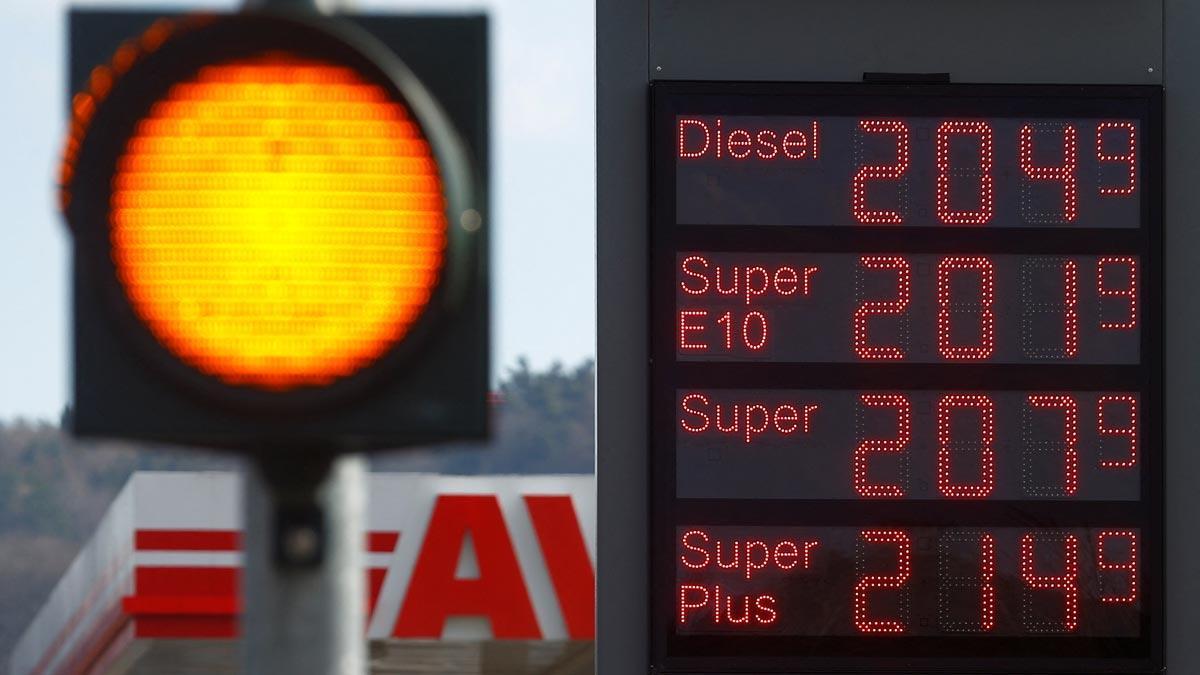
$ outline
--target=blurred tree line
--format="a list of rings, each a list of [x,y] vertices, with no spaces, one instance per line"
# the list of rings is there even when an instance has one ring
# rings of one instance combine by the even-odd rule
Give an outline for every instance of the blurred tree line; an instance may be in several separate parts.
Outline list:
[[[468,475],[483,474],[588,473],[594,472],[594,364],[589,360],[571,369],[556,363],[544,371],[533,371],[523,358],[506,373],[493,397],[493,440],[486,444],[450,444],[427,449],[418,449],[378,455],[372,458],[372,469],[383,471],[417,471]]]
[[[240,463],[233,457],[169,447],[120,442],[76,442],[54,422],[0,421],[0,671],[6,668],[11,648],[117,494],[134,470],[236,470]],[[493,440],[486,444],[457,444],[379,454],[370,459],[376,471],[415,471],[456,474],[591,473],[594,469],[594,364],[589,360],[571,368],[558,364],[537,372],[523,358],[503,376],[493,397]]]

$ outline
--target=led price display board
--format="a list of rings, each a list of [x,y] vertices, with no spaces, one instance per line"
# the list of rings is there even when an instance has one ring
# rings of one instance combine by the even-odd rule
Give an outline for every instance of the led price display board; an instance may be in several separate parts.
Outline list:
[[[651,213],[652,665],[663,672],[1043,673],[1156,672],[1162,664],[1162,92],[1154,87],[656,83],[653,88]]]

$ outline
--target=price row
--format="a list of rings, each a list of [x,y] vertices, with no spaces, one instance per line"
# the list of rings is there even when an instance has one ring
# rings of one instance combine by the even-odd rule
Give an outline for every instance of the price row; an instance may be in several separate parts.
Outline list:
[[[707,390],[678,389],[675,441],[678,497],[703,498],[836,500],[840,499],[995,500],[1065,499],[1082,500],[1137,500],[1140,495],[1144,440],[1140,397],[1132,392],[990,391]]]
[[[1139,363],[1142,315],[1138,256],[761,254],[743,253],[679,253],[676,268],[676,354],[682,360],[822,362],[1077,363]]]
[[[1140,219],[1141,172],[1140,125],[1136,120],[1024,120],[1008,118],[785,118],[684,116],[676,119],[676,199],[678,223],[686,224],[852,226],[1027,227],[1138,227]]]
[[[1137,528],[1045,529],[1010,528],[778,527],[694,526],[676,529],[675,625],[679,634],[749,633],[795,635],[988,636],[1037,635],[1137,636],[1141,630],[1141,570],[1140,532]]]

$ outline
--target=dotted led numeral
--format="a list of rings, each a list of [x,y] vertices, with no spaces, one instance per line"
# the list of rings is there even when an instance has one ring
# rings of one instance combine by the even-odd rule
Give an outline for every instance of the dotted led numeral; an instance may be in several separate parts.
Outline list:
[[[1124,438],[1127,444],[1127,451],[1124,457],[1116,459],[1106,457],[1100,461],[1100,467],[1108,469],[1127,469],[1137,466],[1139,453],[1138,430],[1138,400],[1134,395],[1104,395],[1099,397],[1097,404],[1097,429],[1101,440],[1102,452],[1105,448],[1105,437]],[[1122,425],[1112,422],[1112,415],[1120,408],[1124,408],[1129,423]]]
[[[1023,175],[1020,206],[1025,221],[1032,223],[1072,223],[1076,221],[1078,210],[1078,189],[1077,184],[1078,162],[1078,134],[1074,125],[1048,122],[1041,122],[1023,125],[1019,133],[1019,164]],[[1032,189],[1039,183],[1058,183],[1061,191],[1061,208],[1057,211],[1034,210]],[[1053,165],[1035,164],[1035,138],[1037,143],[1058,144],[1061,148],[1061,162]]]
[[[903,360],[906,356],[909,321],[907,314],[912,292],[911,267],[907,259],[899,256],[862,256],[855,276],[856,294],[860,299],[860,303],[853,316],[853,338],[855,354],[863,360]],[[892,300],[862,300],[864,280],[864,270],[879,271],[893,270],[896,274],[896,298]],[[871,343],[868,335],[870,318],[880,316],[899,316],[902,345],[879,345]]]
[[[938,452],[937,459],[938,487],[941,494],[948,498],[972,498],[977,499],[989,497],[995,488],[995,420],[994,403],[990,397],[983,395],[946,395],[939,400],[937,408]],[[978,483],[956,483],[953,476],[953,451],[961,448],[978,450],[980,454],[980,473]],[[979,412],[980,429],[979,442],[954,441],[952,437],[952,420],[955,410],[973,409]]]
[[[992,631],[996,624],[996,554],[994,537],[987,532],[971,530],[955,530],[941,533],[938,540],[938,622],[940,630],[953,633],[986,633]],[[978,548],[978,574],[968,576],[952,574],[955,549],[954,544],[975,544]],[[979,605],[979,621],[963,620],[953,612],[956,602],[962,595],[954,591],[969,591],[977,594]]]
[[[859,496],[866,498],[901,498],[905,497],[908,474],[908,461],[907,452],[911,437],[912,418],[910,401],[906,396],[899,394],[861,394],[860,399],[861,406],[856,410],[856,420],[861,440],[853,455],[853,475],[854,487]],[[891,409],[895,411],[896,425],[897,430],[894,438],[885,439],[873,438],[864,438],[863,408]],[[889,453],[900,454],[901,483],[873,483],[869,477],[869,461],[871,453]]]
[[[1100,327],[1104,330],[1132,330],[1138,326],[1138,260],[1133,257],[1100,257],[1097,262],[1097,292],[1100,304],[1099,313],[1101,320]],[[1127,304],[1125,315],[1121,321],[1107,321],[1103,319],[1106,316],[1104,298],[1123,298]],[[1113,288],[1108,286],[1105,279],[1106,267],[1117,267],[1124,266],[1127,270],[1123,287]]]
[[[1097,125],[1096,134],[1096,155],[1097,161],[1098,193],[1103,196],[1130,196],[1135,192],[1137,184],[1137,133],[1135,125],[1131,122],[1102,122]],[[1120,186],[1106,185],[1102,172],[1105,163],[1123,163],[1126,167],[1126,182]],[[1110,143],[1124,143],[1124,151],[1119,153],[1105,152],[1106,136]]]
[[[1073,497],[1078,490],[1079,472],[1078,427],[1078,403],[1073,396],[1054,394],[1032,394],[1027,396],[1027,405],[1024,410],[1024,440],[1022,454],[1022,475],[1025,494],[1032,497]],[[1062,440],[1035,440],[1033,436],[1034,418],[1048,416],[1057,412],[1062,420]],[[1033,475],[1033,467],[1040,465],[1039,460],[1049,454],[1061,454],[1062,479],[1055,483],[1038,482]]]
[[[890,165],[865,165],[860,167],[853,178],[851,191],[852,211],[859,224],[903,224],[906,208],[907,180],[905,176],[910,166],[910,136],[908,127],[904,122],[895,120],[864,120],[859,121],[858,129],[861,133],[855,137],[856,155],[861,156],[862,134],[890,134],[895,136],[895,163]],[[868,206],[868,183],[875,181],[896,181],[901,180],[899,187],[901,203],[898,210],[872,209]]]
[[[945,224],[956,225],[985,225],[992,219],[994,209],[993,168],[993,130],[987,122],[977,120],[973,121],[943,121],[936,131],[936,161],[937,169],[936,192],[936,210],[940,221]],[[971,169],[952,169],[950,165],[950,150],[951,140],[954,135],[974,136],[978,145],[978,167]],[[953,208],[951,196],[951,176],[975,178],[978,182],[977,208],[973,210],[957,210]]]
[[[901,634],[907,632],[910,600],[908,584],[911,577],[912,544],[908,533],[902,530],[873,529],[861,531],[856,548],[856,556],[859,579],[854,589],[853,608],[855,626],[860,632],[868,634]],[[878,546],[889,545],[896,551],[896,570],[894,574],[880,575],[864,575],[868,545]],[[870,612],[870,596],[874,590],[896,590],[900,595],[898,616],[890,618],[873,618]]]
[[[1027,631],[1038,633],[1072,633],[1078,629],[1079,580],[1078,551],[1078,538],[1070,533],[1036,532],[1023,534],[1020,544],[1020,569],[1023,582],[1022,620]],[[1048,619],[1035,603],[1035,595],[1045,591],[1056,591],[1062,593],[1063,611],[1061,620]],[[1062,553],[1061,573],[1047,572],[1040,568],[1045,566],[1042,560],[1040,565],[1037,556],[1039,550],[1045,550],[1056,545],[1060,546]]]
[[[1100,602],[1111,604],[1136,604],[1139,596],[1138,575],[1138,536],[1136,531],[1128,530],[1103,530],[1098,533],[1097,544],[1097,567],[1100,572]],[[1126,577],[1124,592],[1116,595],[1110,594],[1106,573],[1113,572],[1125,573]],[[1127,542],[1123,561],[1112,560],[1108,545],[1115,539],[1122,539]]]
[[[992,356],[995,346],[995,322],[994,313],[995,283],[995,272],[991,259],[981,256],[952,256],[939,260],[937,271],[937,332],[938,350],[942,357],[951,360],[985,360]],[[978,313],[979,337],[975,345],[956,344],[952,335],[953,315],[970,313],[973,309]],[[950,281],[956,273],[976,273],[979,278],[979,303],[954,302]]]
[[[1078,266],[1074,260],[1060,257],[1027,258],[1022,261],[1021,270],[1022,308],[1022,350],[1027,359],[1074,359],[1078,354],[1079,345],[1078,278]],[[1061,315],[1062,338],[1059,344],[1039,344],[1035,342],[1035,327],[1044,317]],[[1063,292],[1061,302],[1054,300],[1045,301],[1046,295],[1036,290],[1035,279],[1039,272],[1056,272],[1061,275]]]

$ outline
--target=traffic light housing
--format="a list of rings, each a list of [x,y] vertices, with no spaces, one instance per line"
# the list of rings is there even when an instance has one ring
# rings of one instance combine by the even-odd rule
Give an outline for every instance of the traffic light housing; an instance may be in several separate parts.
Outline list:
[[[307,17],[251,13],[163,18],[141,13],[74,11],[71,16],[73,115],[61,180],[63,209],[74,236],[74,336],[73,431],[78,435],[148,439],[258,453],[303,448],[363,450],[486,436],[488,375],[486,22],[482,17]]]

